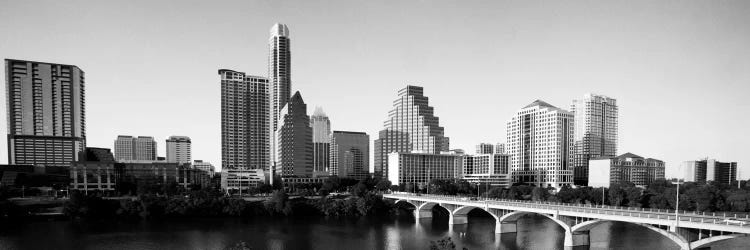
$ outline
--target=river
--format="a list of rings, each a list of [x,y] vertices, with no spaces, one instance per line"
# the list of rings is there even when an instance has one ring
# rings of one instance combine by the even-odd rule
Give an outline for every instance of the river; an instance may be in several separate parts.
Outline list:
[[[422,219],[418,222],[409,214],[405,213],[394,218],[382,219],[350,219],[294,218],[285,219],[257,218],[248,220],[225,218],[210,218],[129,222],[92,222],[54,221],[32,222],[19,225],[0,225],[0,249],[150,249],[159,250],[182,249],[221,249],[244,240],[253,249],[291,250],[302,249],[355,249],[359,250],[376,249],[428,249],[430,241],[450,236],[460,250],[464,246],[469,249],[561,249],[563,244],[563,230],[549,219],[537,216],[528,216],[518,221],[517,234],[495,235],[494,230],[494,219],[472,212],[467,225],[448,226],[447,217],[438,216],[431,219]],[[636,225],[624,223],[605,223],[593,229],[590,235],[592,249],[678,249],[677,245],[660,235]],[[739,249],[750,245],[750,240],[735,239],[717,243],[714,249]]]

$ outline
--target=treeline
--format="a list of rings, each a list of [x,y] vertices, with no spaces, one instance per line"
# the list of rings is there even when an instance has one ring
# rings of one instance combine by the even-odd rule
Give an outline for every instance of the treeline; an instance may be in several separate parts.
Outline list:
[[[559,190],[521,185],[508,188],[490,187],[483,185],[479,186],[475,185],[468,187],[466,182],[462,180],[434,180],[430,182],[429,193],[434,194],[459,195],[474,196],[478,194],[484,197],[492,198],[557,202],[583,204],[589,204],[662,209],[675,209],[677,198],[677,185],[664,179],[655,181],[646,187],[638,187],[632,184],[616,185],[606,188],[580,187],[576,188],[564,187]],[[742,181],[740,187],[712,182],[704,183],[687,182],[680,185],[679,210],[703,212],[750,212],[750,182]],[[420,192],[428,192],[427,187],[423,187]]]

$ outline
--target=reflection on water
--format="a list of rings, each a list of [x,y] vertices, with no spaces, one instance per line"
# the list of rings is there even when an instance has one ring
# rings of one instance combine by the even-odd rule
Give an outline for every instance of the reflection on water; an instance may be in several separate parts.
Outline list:
[[[448,236],[452,238],[460,250],[463,246],[469,249],[561,249],[564,241],[563,229],[549,219],[539,216],[528,216],[518,220],[517,233],[498,235],[494,234],[495,220],[487,214],[471,212],[468,224],[449,226],[447,217],[438,215],[416,221],[410,213],[405,213],[395,218],[350,220],[313,218],[299,219],[256,219],[250,220],[228,219],[199,219],[156,221],[128,223],[124,222],[112,222],[86,223],[65,221],[28,223],[22,226],[0,225],[0,249],[153,249],[157,250],[180,249],[220,249],[243,240],[254,249],[290,250],[307,249],[428,249],[429,242]],[[624,223],[605,223],[591,230],[591,249],[678,249],[676,245],[660,235],[638,226]],[[738,239],[719,243],[714,249],[739,249],[750,244],[750,240]]]

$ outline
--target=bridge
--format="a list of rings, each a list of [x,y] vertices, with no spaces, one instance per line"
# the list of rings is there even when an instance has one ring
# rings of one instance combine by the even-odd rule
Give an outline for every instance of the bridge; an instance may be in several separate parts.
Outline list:
[[[496,221],[495,234],[516,233],[516,221],[526,215],[539,215],[549,218],[565,230],[564,245],[565,249],[589,246],[589,232],[598,225],[605,222],[624,222],[639,225],[662,235],[674,242],[682,249],[687,250],[703,248],[709,248],[711,244],[719,241],[750,235],[750,219],[747,215],[741,217],[724,214],[691,212],[660,209],[618,207],[610,206],[540,202],[516,200],[490,199],[437,195],[418,194],[399,192],[395,192],[388,194],[384,194],[382,198],[395,200],[395,204],[404,203],[414,207],[414,215],[417,220],[424,218],[431,218],[433,207],[438,206],[444,208],[449,213],[449,224],[468,224],[467,214],[474,209],[480,209],[490,214]]]

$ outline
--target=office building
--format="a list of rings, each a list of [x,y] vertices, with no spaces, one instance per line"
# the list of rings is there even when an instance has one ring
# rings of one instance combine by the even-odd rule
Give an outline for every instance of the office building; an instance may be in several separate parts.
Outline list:
[[[331,160],[330,175],[345,178],[364,179],[369,176],[369,144],[370,140],[369,135],[363,132],[334,131],[331,140]]]
[[[242,195],[243,194],[248,194],[250,190],[264,184],[268,178],[265,171],[261,169],[223,169],[221,173],[221,188],[225,193]]]
[[[628,183],[632,183],[639,186],[647,186],[656,180],[665,178],[665,166],[663,161],[650,158],[645,158],[631,153],[627,153],[616,157],[607,158],[591,159],[589,163],[590,169],[588,178],[589,182],[589,186],[596,187],[609,187],[613,185],[620,185]]]
[[[494,154],[495,148],[496,147],[492,144],[488,143],[481,143],[476,146],[476,150],[475,153],[478,154]]]
[[[460,178],[464,156],[456,154],[438,154],[416,153],[404,153],[394,152],[388,155],[388,167],[389,172],[387,176],[392,185],[411,184],[417,188],[423,188],[428,184],[430,180],[437,179],[447,180]]]
[[[575,127],[574,134],[574,156],[573,160],[574,184],[579,185],[588,185],[588,174],[589,168],[588,164],[590,159],[607,158],[615,157],[617,153],[618,123],[618,107],[615,99],[600,95],[587,94],[581,98],[574,100],[571,106],[571,112],[574,116],[574,123]]]
[[[475,155],[465,155],[464,158],[461,178],[472,183],[476,183],[487,184],[491,186],[510,187],[509,160],[509,155],[503,154],[479,154]]]
[[[268,78],[248,75],[244,73],[226,69],[222,69],[218,71],[221,78],[221,95],[222,165],[222,169],[267,169],[271,166],[270,149],[270,111],[269,102],[270,90]]]
[[[313,158],[312,129],[310,126],[310,119],[307,113],[307,107],[299,92],[296,92],[282,110],[279,117],[278,126],[276,133],[277,158],[272,175],[279,175],[282,177],[311,177],[313,174]]]
[[[495,146],[495,154],[505,154],[505,144],[503,143],[497,143]]]
[[[440,152],[449,150],[449,138],[444,136],[444,128],[439,126],[439,118],[435,116],[433,107],[428,105],[428,97],[424,96],[422,87],[410,85],[398,91],[398,97],[393,103],[393,109],[389,111],[387,120],[384,123],[384,129],[379,132],[379,137],[374,143],[374,167],[375,175],[381,175],[387,179],[392,179],[387,175],[391,173],[388,167],[389,162],[388,158],[390,153],[396,152],[403,153],[419,152],[429,154],[439,154]]]
[[[72,162],[70,166],[70,190],[79,190],[87,193],[90,191],[97,191],[109,194],[114,194],[116,190],[116,186],[118,179],[116,168],[116,161],[110,149],[104,148],[87,148],[80,153],[79,161]]]
[[[85,94],[85,81],[84,72],[75,65],[58,64],[10,59],[5,59],[6,84],[8,148],[8,164],[15,165],[69,166],[70,162],[76,161],[80,151],[84,150],[86,143]]]
[[[271,114],[270,135],[271,158],[272,160],[277,158],[276,154],[277,150],[275,144],[277,140],[275,138],[281,111],[289,100],[291,96],[291,57],[290,32],[286,24],[275,23],[270,30],[269,45],[268,78],[270,82],[270,110]]]
[[[157,161],[157,144],[153,137],[149,136],[140,136],[136,137],[125,135],[119,135],[114,142],[115,159],[119,162],[150,162]]]
[[[542,101],[537,100],[518,111],[507,124],[507,139],[506,150],[510,157],[512,183],[522,183],[537,186],[559,188],[563,186],[572,184],[573,131],[573,116],[570,112],[560,109]]]
[[[715,182],[721,184],[731,184],[737,180],[737,162],[720,162],[714,159],[710,159],[706,158],[701,160],[684,162],[682,166],[682,171],[684,174],[684,181],[703,183],[710,182]]]
[[[166,162],[184,163],[191,163],[191,141],[189,137],[185,136],[171,136],[166,140],[167,153]]]
[[[211,176],[214,176],[215,171],[215,167],[209,162],[200,160],[194,160],[193,164],[192,165],[194,169],[197,169],[205,172]]]
[[[313,171],[318,173],[327,172],[330,174],[330,156],[329,158],[331,137],[330,120],[320,107],[317,107],[310,119],[310,127],[312,127],[313,137],[312,136],[313,144]]]

